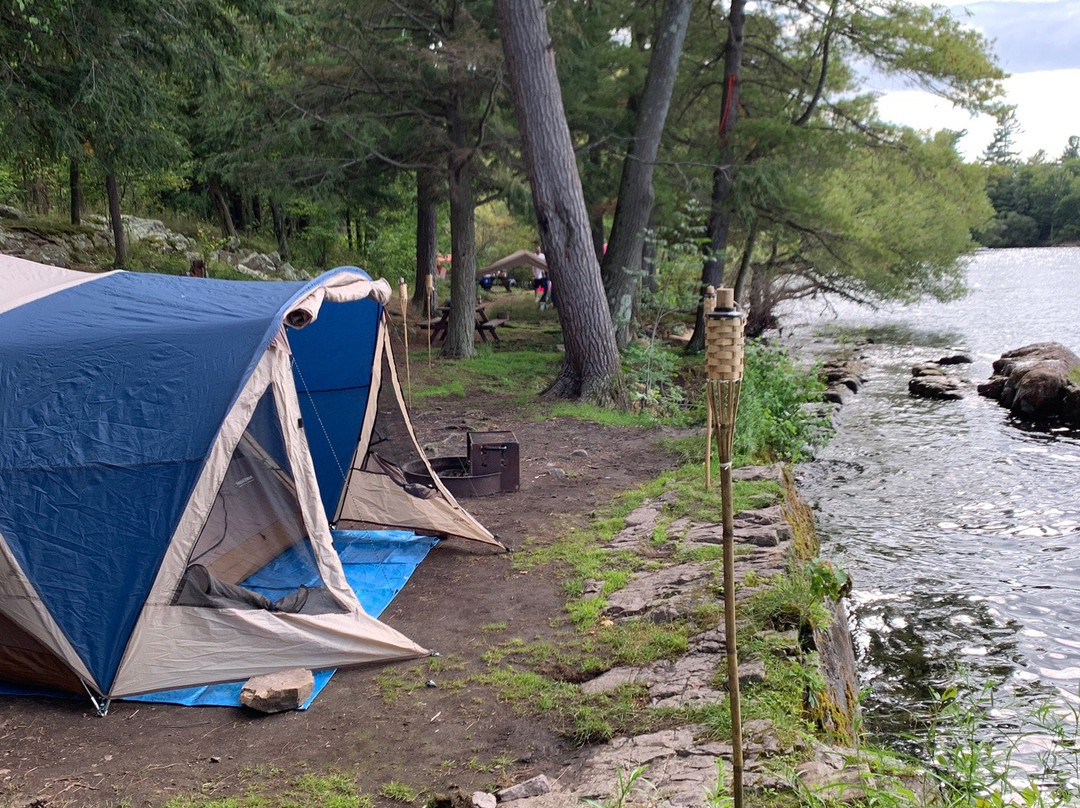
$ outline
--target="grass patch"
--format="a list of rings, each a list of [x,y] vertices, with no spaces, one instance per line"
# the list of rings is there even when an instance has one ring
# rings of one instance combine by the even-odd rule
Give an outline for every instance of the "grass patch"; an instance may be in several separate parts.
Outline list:
[[[406,804],[415,802],[419,795],[416,790],[404,783],[397,781],[389,781],[381,786],[379,790],[379,795],[390,800]]]
[[[487,394],[511,397],[517,406],[528,409],[538,406],[535,398],[556,374],[562,360],[562,355],[552,351],[524,350],[503,351],[489,344],[478,344],[476,356],[469,359],[455,360],[441,359],[439,347],[433,348],[433,354],[440,359],[427,367],[427,347],[411,350],[409,355],[413,366],[412,393],[414,400],[422,401],[434,398],[451,397],[462,398],[479,394]]]
[[[243,795],[216,799],[205,795],[177,797],[164,804],[162,808],[294,808],[301,805],[307,808],[373,808],[374,802],[372,795],[360,793],[353,777],[339,774],[317,775],[308,773],[292,779],[284,784],[272,783],[267,779],[249,787]],[[272,778],[278,776],[280,772],[257,771],[251,774],[262,778]]]
[[[540,714],[553,721],[557,731],[577,744],[599,743],[624,734],[639,734],[661,728],[668,719],[658,712],[647,709],[648,693],[643,687],[626,685],[604,694],[584,694],[576,684],[552,679],[535,672],[504,667],[495,669],[481,678],[483,683],[498,690],[502,699],[524,714]]]
[[[658,420],[647,414],[621,411],[608,409],[587,403],[563,402],[556,402],[550,408],[545,417],[566,417],[607,426],[619,426],[644,427],[656,425]]]

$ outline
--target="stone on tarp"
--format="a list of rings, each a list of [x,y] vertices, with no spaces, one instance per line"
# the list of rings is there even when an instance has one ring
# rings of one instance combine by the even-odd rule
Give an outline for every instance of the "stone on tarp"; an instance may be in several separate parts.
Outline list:
[[[309,670],[297,668],[253,677],[244,684],[240,697],[241,703],[250,708],[265,713],[273,713],[296,709],[310,698],[314,688],[313,673]]]

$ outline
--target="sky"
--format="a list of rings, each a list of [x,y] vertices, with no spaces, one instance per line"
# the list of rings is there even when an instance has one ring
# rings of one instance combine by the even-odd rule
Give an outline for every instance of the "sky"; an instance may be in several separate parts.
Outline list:
[[[1016,114],[1021,130],[1014,139],[1022,160],[1043,149],[1050,160],[1059,157],[1071,135],[1080,135],[1080,0],[982,0],[967,3],[945,0],[952,14],[991,39],[1000,65],[1010,76],[1004,83],[1007,103],[1017,105]],[[885,120],[927,131],[944,129],[963,130],[969,132],[959,143],[960,152],[969,160],[977,160],[993,137],[996,122],[986,115],[976,118],[927,93],[893,86],[879,96],[878,109]]]

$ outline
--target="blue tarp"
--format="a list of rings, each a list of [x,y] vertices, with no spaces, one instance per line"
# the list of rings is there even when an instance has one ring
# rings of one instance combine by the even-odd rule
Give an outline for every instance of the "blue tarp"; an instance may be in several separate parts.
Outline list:
[[[341,558],[346,577],[366,612],[373,617],[379,617],[438,540],[433,537],[416,535],[409,531],[377,531],[333,531],[334,545]],[[243,681],[210,686],[160,692],[132,697],[127,700],[180,704],[190,706],[239,706]],[[245,587],[259,591],[273,599],[284,594],[275,588],[275,583],[282,580],[297,581],[309,569],[305,554],[290,549],[243,582]],[[307,709],[333,675],[334,670],[315,672],[315,685],[311,696],[300,709]],[[320,581],[316,573],[307,580],[308,586],[319,586]]]
[[[380,530],[376,531],[334,531],[334,545],[342,559],[346,577],[366,612],[376,618],[384,611],[437,541],[434,537],[416,535],[409,531]],[[239,698],[243,681],[209,686],[166,691],[130,697],[124,700],[179,704],[190,706],[240,706]],[[268,573],[288,575],[287,580],[298,580],[309,566],[301,554],[288,551],[245,582],[246,587],[259,588],[258,579],[266,579]],[[315,686],[311,697],[300,709],[306,709],[332,677],[334,670],[315,671]],[[57,695],[44,691],[0,686],[0,692],[39,695]],[[313,586],[320,585],[317,576],[308,582]],[[270,597],[276,596],[270,591],[264,591]]]
[[[57,623],[104,691],[109,689],[132,630],[185,505],[223,419],[294,302],[326,281],[255,283],[116,272],[18,307],[0,315],[0,472],[0,532]],[[307,429],[324,500],[335,505],[365,410],[354,405],[367,397],[379,306],[370,301],[326,306],[309,328],[289,334],[296,346],[294,372],[311,384],[312,396],[301,395]],[[371,310],[352,318],[361,305]]]

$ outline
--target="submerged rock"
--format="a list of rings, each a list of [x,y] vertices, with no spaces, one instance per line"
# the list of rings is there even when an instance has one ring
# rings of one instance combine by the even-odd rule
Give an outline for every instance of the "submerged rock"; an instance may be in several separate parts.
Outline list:
[[[909,380],[908,387],[909,394],[916,397],[938,400],[958,400],[964,397],[965,383],[961,380],[946,375],[915,375]]]

